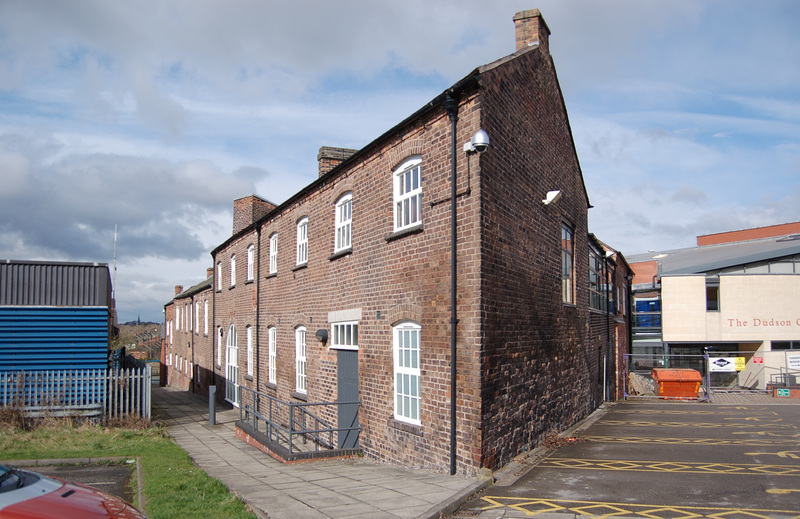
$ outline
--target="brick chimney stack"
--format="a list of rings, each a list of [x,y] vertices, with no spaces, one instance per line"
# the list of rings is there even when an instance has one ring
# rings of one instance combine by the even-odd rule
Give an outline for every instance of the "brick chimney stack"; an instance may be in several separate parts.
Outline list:
[[[175,288],[175,294],[176,296],[180,294],[183,290],[183,286],[179,285],[177,285],[173,288]]]
[[[275,205],[255,195],[252,195],[234,200],[233,217],[233,234],[235,234],[253,223],[277,207]]]
[[[549,54],[549,36],[551,33],[543,17],[538,9],[517,12],[513,18],[515,24],[516,42],[516,50],[518,51],[531,46],[538,45],[547,54]]]
[[[327,173],[358,151],[353,149],[330,147],[324,146],[320,148],[318,155],[319,171],[320,177]]]
[[[208,269],[207,267],[207,278],[211,278],[212,277],[214,273],[214,269],[213,267],[209,267]]]

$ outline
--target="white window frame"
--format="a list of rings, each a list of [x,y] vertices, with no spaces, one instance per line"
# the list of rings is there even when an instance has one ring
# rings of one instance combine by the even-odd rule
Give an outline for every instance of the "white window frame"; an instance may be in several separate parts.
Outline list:
[[[254,360],[253,330],[253,326],[247,326],[246,329],[247,353],[247,365],[246,367],[248,376],[253,376]]]
[[[421,425],[421,325],[411,321],[405,321],[393,327],[394,384],[394,416],[396,420],[416,425]]]
[[[334,252],[337,252],[352,248],[352,193],[347,193],[339,199],[335,205],[335,241]]]
[[[196,300],[195,305],[195,330],[194,330],[196,335],[199,335],[200,329],[200,302]]]
[[[302,265],[307,264],[308,260],[308,217],[302,217],[297,224],[297,236],[296,259],[296,265]]]
[[[224,364],[222,361],[223,344],[224,334],[223,327],[219,326],[217,329],[217,365],[223,366]]]
[[[422,223],[422,191],[421,156],[413,156],[403,163],[393,172],[394,230],[397,231],[416,226]]]
[[[269,249],[269,274],[277,274],[278,246],[278,233],[274,233],[270,236]]]
[[[561,263],[562,293],[562,302],[566,304],[575,304],[575,266],[574,255],[575,247],[574,228],[566,222],[562,222],[561,229],[561,253],[562,259]]]
[[[217,263],[217,270],[216,274],[217,280],[216,286],[217,284],[217,290],[220,291],[222,290],[222,265],[221,261]]]
[[[236,283],[236,255],[232,253],[230,261],[230,287],[234,287]]]
[[[176,325],[176,330],[180,330],[181,328],[180,323],[181,325],[181,314],[180,309],[181,309],[180,305],[176,304],[175,308],[176,312],[176,319],[175,317]]]
[[[273,326],[268,328],[268,354],[269,358],[268,361],[268,382],[275,385],[277,382],[277,364],[276,366],[277,356],[276,346],[277,340],[277,329]]]
[[[251,282],[254,278],[255,251],[253,243],[247,247],[247,280]]]
[[[346,322],[338,322],[332,324],[331,333],[331,343],[330,348],[334,349],[358,351],[358,321],[348,321]]]
[[[204,300],[204,335],[208,335],[209,324],[208,313],[208,299]]]
[[[307,363],[306,327],[300,326],[295,329],[296,354],[295,359],[296,366],[295,367],[296,381],[295,388],[298,393],[307,394],[307,375],[306,371]]]

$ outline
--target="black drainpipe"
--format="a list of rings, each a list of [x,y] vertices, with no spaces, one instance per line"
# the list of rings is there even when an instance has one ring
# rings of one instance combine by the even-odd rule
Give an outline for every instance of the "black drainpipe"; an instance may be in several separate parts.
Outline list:
[[[457,194],[456,175],[457,169],[456,138],[458,102],[449,91],[445,96],[444,107],[449,116],[451,124],[451,250],[451,381],[450,388],[451,392],[450,441],[450,475],[456,475],[456,403],[457,369],[456,365],[457,345],[457,260],[456,256],[457,248],[457,227],[456,223],[457,205]]]

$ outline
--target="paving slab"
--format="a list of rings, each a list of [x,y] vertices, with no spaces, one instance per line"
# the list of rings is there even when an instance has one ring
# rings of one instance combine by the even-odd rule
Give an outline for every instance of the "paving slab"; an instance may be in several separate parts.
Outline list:
[[[432,473],[381,464],[365,458],[353,458],[289,464],[284,464],[235,437],[234,425],[239,416],[238,409],[221,409],[217,406],[216,425],[209,426],[208,399],[188,392],[166,387],[153,387],[153,406],[155,418],[164,422],[173,438],[192,458],[199,467],[220,481],[247,504],[258,517],[274,519],[312,519],[341,518],[434,519],[444,511],[452,511],[470,496],[491,484],[490,478],[471,478]]]

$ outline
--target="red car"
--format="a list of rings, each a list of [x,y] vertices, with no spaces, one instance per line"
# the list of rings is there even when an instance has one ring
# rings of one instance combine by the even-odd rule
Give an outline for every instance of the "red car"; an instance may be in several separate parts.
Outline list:
[[[120,498],[91,487],[72,482],[67,482],[39,474],[14,468],[6,468],[0,464],[0,519],[92,519],[96,518],[117,519],[144,519],[146,516]]]

